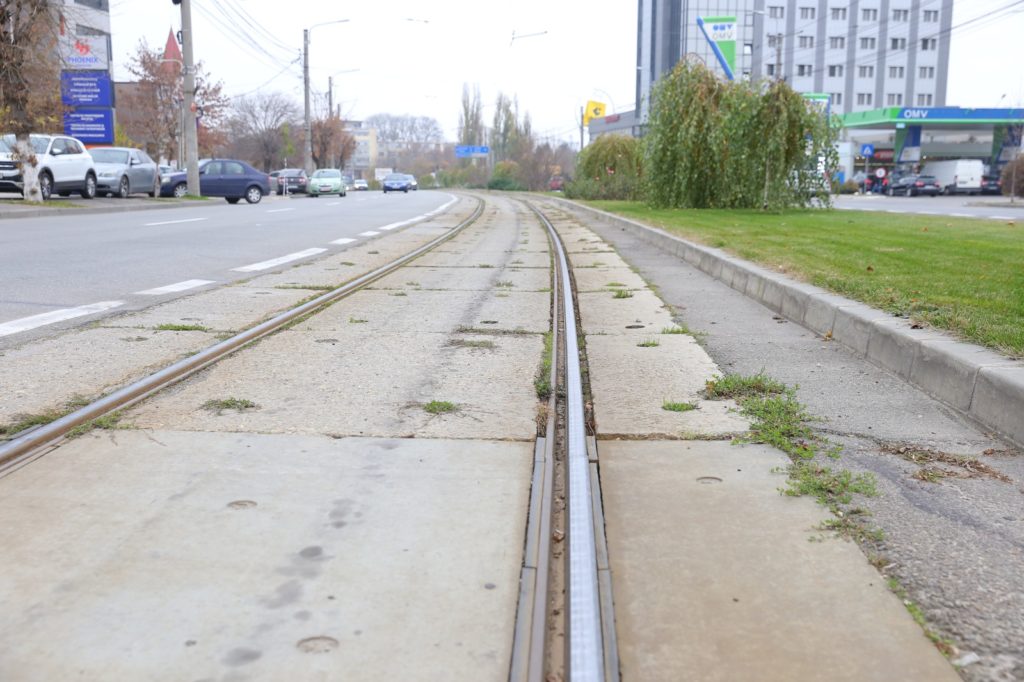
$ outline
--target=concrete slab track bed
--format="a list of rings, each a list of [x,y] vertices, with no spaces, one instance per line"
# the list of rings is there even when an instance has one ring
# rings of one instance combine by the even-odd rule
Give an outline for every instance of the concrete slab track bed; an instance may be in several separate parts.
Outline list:
[[[509,680],[523,599],[524,539],[536,508],[535,441],[546,412],[535,385],[551,320],[552,255],[545,229],[522,200],[488,193],[484,215],[444,244],[367,286],[135,404],[102,425],[0,474],[0,680]],[[730,444],[750,424],[734,402],[706,400],[703,383],[722,370],[692,335],[673,332],[677,321],[660,296],[585,222],[545,204],[567,252],[576,285],[596,460],[598,517],[598,568],[609,591],[604,645],[619,653],[605,680],[956,680],[954,672],[856,546],[815,529],[830,513],[810,499],[779,496],[787,457],[767,446]],[[106,321],[101,326],[11,349],[0,360],[17,390],[0,398],[0,419],[55,408],[74,394],[99,395],[212,340],[215,333],[252,325],[327,284],[339,284],[449,231],[459,221],[444,213],[334,256]],[[561,656],[563,610],[552,610],[542,679],[573,679]],[[100,359],[87,371],[76,365],[62,386],[53,353],[82,352],[89,342]],[[128,336],[170,335],[154,344],[113,361]],[[541,533],[564,547],[563,496],[556,495],[554,525]],[[195,321],[207,331],[153,331],[162,322]],[[561,579],[555,579],[547,604],[561,604]],[[692,404],[692,410],[664,410],[665,401]],[[467,215],[468,196],[452,210]]]

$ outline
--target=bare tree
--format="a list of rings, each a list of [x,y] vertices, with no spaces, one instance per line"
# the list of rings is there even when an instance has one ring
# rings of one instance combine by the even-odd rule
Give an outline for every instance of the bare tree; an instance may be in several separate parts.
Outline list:
[[[354,138],[345,128],[344,122],[337,111],[331,109],[326,95],[315,92],[314,105],[315,118],[311,121],[312,135],[312,155],[315,166],[319,168],[342,168],[355,151],[356,142]]]
[[[468,84],[464,84],[463,88],[462,101],[459,123],[459,143],[465,145],[483,145],[485,133],[483,126],[483,108],[478,85],[475,87],[471,97]]]
[[[41,201],[43,197],[39,186],[37,159],[29,138],[31,132],[56,126],[60,120],[62,109],[59,99],[59,60],[55,59],[63,20],[48,0],[0,0],[0,131],[14,133],[15,141],[12,151],[19,165],[24,184],[23,191],[26,200]]]
[[[376,129],[378,143],[383,164],[394,167],[399,167],[409,170],[427,170],[433,168],[431,161],[441,149],[443,142],[443,131],[437,119],[425,116],[395,115],[383,113],[368,117],[365,121],[366,125]]]
[[[299,118],[297,105],[280,92],[261,92],[253,96],[241,96],[235,104],[232,125],[236,138],[243,137],[250,138],[263,170],[268,171],[279,161],[286,145],[285,134],[285,126]]]

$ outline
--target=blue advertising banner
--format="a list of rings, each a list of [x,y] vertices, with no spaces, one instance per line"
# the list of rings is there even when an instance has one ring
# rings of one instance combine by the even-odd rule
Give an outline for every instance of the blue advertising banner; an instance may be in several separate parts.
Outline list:
[[[61,72],[61,91],[63,104],[67,106],[108,107],[113,107],[110,74],[106,71],[66,71]]]
[[[113,144],[114,138],[114,131],[113,108],[97,108],[95,109],[80,109],[64,114],[64,133],[75,138],[86,144]]]

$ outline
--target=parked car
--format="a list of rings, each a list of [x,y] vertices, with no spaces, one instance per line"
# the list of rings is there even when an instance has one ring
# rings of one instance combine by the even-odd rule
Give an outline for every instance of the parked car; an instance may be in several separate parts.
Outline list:
[[[223,197],[231,204],[236,204],[242,197],[250,204],[259,203],[263,196],[271,191],[268,175],[239,160],[223,159],[201,160],[199,167],[201,196]],[[170,196],[181,197],[185,195],[187,182],[187,172],[177,172],[162,177],[160,196]]]
[[[292,169],[282,169],[277,176],[277,194],[282,195],[286,193],[303,193],[307,192],[308,184],[308,177],[303,169],[290,168]]]
[[[418,190],[418,182],[414,175],[410,174],[404,174],[409,181],[411,190],[416,191]]]
[[[355,179],[353,183],[354,190],[359,191],[364,191],[368,190],[368,182],[364,179]]]
[[[384,193],[399,191],[406,193],[410,190],[410,183],[407,175],[398,173],[391,173],[386,175],[382,182],[382,189]]]
[[[911,196],[923,195],[934,196],[940,194],[942,190],[934,176],[924,175],[904,175],[888,186],[888,196],[894,196],[898,195]]]
[[[925,174],[936,177],[943,194],[955,194],[959,193],[976,194],[981,192],[982,177],[984,173],[984,163],[977,159],[956,159],[958,160],[928,161],[921,170]]]
[[[113,195],[126,198],[133,193],[144,193],[153,198],[160,190],[160,174],[157,164],[143,151],[139,149],[123,147],[92,148],[91,153],[94,161],[97,175],[97,193],[108,196]]]
[[[309,179],[308,188],[308,192],[311,197],[317,197],[323,194],[337,194],[341,197],[346,196],[346,190],[342,176],[339,170],[335,169],[317,169]]]
[[[555,175],[550,179],[549,184],[549,191],[562,191],[564,188],[565,182],[564,178],[560,175]]]
[[[44,201],[49,199],[54,192],[67,197],[73,192],[79,192],[83,198],[92,199],[96,193],[97,178],[93,158],[78,139],[62,135],[32,135],[28,139],[36,156],[40,190]],[[12,134],[0,135],[0,192],[13,192],[24,194],[24,184],[19,165],[15,158],[16,137]]]
[[[1001,177],[997,175],[984,175],[981,184],[981,194],[993,194],[998,195],[1002,194],[1002,186]]]

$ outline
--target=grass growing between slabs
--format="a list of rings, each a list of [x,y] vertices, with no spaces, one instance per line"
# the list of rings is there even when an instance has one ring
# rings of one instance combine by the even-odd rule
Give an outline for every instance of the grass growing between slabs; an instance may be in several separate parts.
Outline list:
[[[797,210],[778,213],[737,210],[687,210],[653,209],[640,202],[591,202],[596,207],[658,227],[688,239],[725,250],[740,257],[883,310],[953,333],[961,338],[1016,356],[1024,356],[1024,267],[1024,216],[1010,224],[993,220],[855,211]]]

